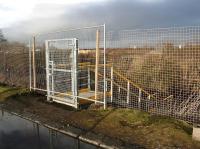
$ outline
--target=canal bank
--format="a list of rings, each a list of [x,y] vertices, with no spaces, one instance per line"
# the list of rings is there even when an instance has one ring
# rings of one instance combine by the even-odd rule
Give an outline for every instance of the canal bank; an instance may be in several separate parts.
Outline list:
[[[192,140],[192,126],[184,122],[171,119],[166,117],[162,117],[151,115],[147,113],[135,110],[125,109],[117,109],[109,108],[106,110],[104,110],[99,107],[92,106],[87,109],[83,110],[75,110],[68,107],[57,104],[50,104],[46,102],[46,97],[35,93],[30,93],[26,90],[1,86],[0,89],[0,103],[3,108],[9,111],[16,113],[21,116],[46,125],[57,129],[60,131],[69,132],[78,136],[84,140],[84,138],[97,142],[99,144],[105,144],[110,147],[127,148],[158,148],[156,147],[165,148],[200,148],[200,143]]]
[[[0,127],[0,148],[3,149],[10,148],[21,149],[25,148],[34,149],[48,149],[46,148],[53,149],[71,148],[82,149],[97,149],[101,147],[103,145],[99,144],[95,144],[86,140],[81,139],[80,137],[76,137],[71,134],[62,132],[54,128],[26,119],[17,114],[6,112],[8,111],[1,110],[0,119],[1,120]],[[109,148],[111,147],[105,146],[102,147],[105,148]]]

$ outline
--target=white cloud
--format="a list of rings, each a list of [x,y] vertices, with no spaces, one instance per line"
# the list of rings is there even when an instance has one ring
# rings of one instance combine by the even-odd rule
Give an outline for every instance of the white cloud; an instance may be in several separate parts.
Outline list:
[[[34,7],[32,3],[27,1],[21,0],[19,2],[8,0],[9,1],[4,1],[0,0],[0,21],[0,27],[4,27],[8,26],[16,21],[20,21],[25,19],[30,15],[33,8]]]
[[[0,28],[6,27],[10,27],[13,23],[22,22],[20,21],[30,20],[34,18],[41,17],[50,17],[62,14],[65,9],[67,9],[67,6],[72,5],[78,5],[82,3],[88,3],[100,1],[102,0],[0,0]],[[40,5],[42,9],[39,10],[39,11],[35,11],[35,9],[38,10],[38,7],[40,8]]]
[[[23,5],[21,6],[23,0],[16,0],[19,4],[8,4],[11,0],[5,0],[5,2],[0,0],[0,18],[4,18],[0,22],[0,29],[4,25],[3,31],[7,39],[12,40],[27,40],[30,36],[34,34],[58,30],[65,28],[71,28],[101,24],[105,22],[107,24],[107,28],[112,30],[119,29],[147,28],[157,26],[164,27],[174,25],[174,24],[183,26],[184,25],[197,25],[200,23],[199,16],[200,11],[199,6],[200,0],[175,0],[120,0],[74,0],[64,0],[66,1],[58,0],[42,0],[38,1],[28,0],[24,1]],[[1,13],[5,11],[6,15]]]

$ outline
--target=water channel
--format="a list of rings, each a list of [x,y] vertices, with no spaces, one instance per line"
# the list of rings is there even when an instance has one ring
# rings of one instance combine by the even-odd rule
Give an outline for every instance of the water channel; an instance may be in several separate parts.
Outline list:
[[[45,127],[33,122],[29,121],[17,116],[1,110],[0,113],[0,149],[13,149],[11,148],[18,149],[95,149],[99,148],[93,145],[89,144],[88,144],[77,139],[66,135],[51,129]]]

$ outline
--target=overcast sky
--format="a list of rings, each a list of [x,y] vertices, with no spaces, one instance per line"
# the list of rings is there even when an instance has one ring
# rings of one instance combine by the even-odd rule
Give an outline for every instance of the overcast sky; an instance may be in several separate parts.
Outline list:
[[[20,37],[23,38],[35,33],[57,30],[60,28],[65,28],[78,27],[90,25],[102,24],[105,22],[110,30],[119,29],[151,28],[155,26],[158,27],[164,27],[176,25],[186,26],[187,25],[200,25],[200,0],[0,0],[0,26],[8,38],[16,40]]]

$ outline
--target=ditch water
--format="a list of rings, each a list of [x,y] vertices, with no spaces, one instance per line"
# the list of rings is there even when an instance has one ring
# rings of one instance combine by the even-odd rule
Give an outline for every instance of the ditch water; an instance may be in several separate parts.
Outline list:
[[[95,146],[90,144],[85,143],[79,140],[50,129],[22,118],[11,114],[1,110],[0,113],[0,149],[53,149],[95,149],[99,148]]]

